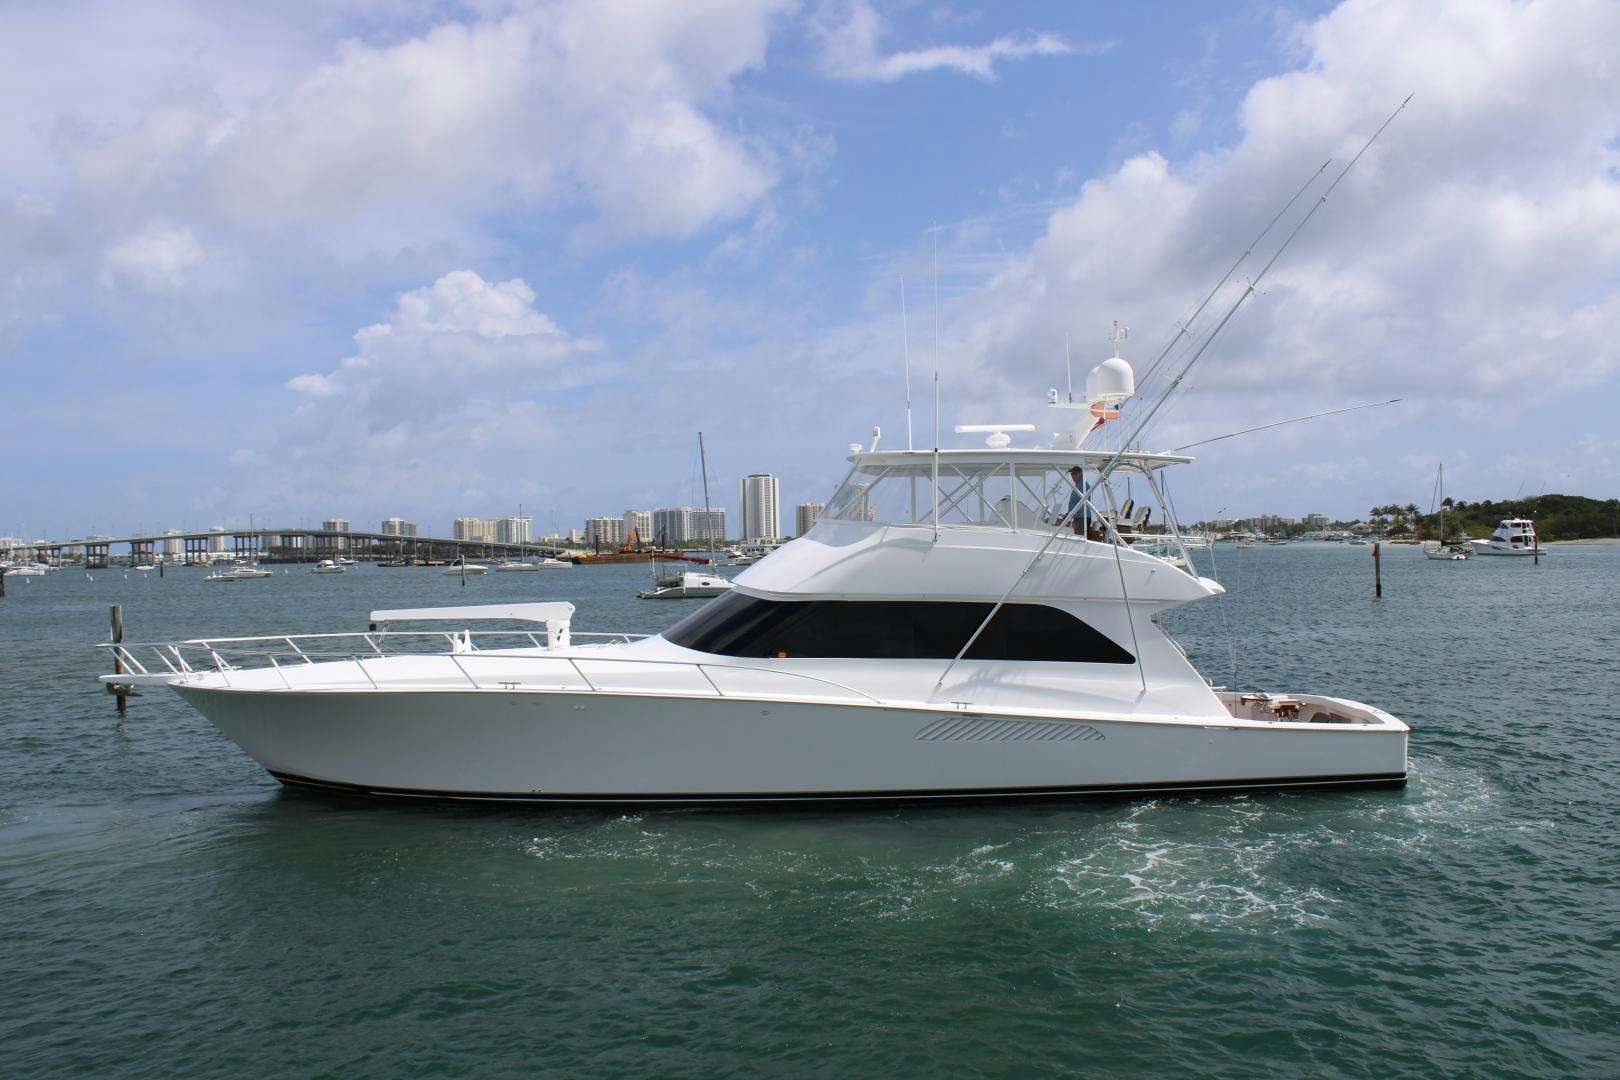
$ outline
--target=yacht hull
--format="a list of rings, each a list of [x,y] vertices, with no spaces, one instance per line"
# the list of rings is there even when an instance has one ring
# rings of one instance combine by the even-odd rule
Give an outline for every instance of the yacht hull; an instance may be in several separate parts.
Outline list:
[[[1544,553],[1538,548],[1522,547],[1518,548],[1496,547],[1484,542],[1471,541],[1472,554],[1483,556],[1506,557],[1515,558],[1532,557]]]
[[[283,783],[390,796],[550,803],[711,804],[830,801],[1002,799],[1399,784],[1406,778],[1406,727],[1287,724],[1248,726],[1201,722],[1068,718],[907,707],[755,699],[554,692],[256,692],[177,685],[185,698]]]

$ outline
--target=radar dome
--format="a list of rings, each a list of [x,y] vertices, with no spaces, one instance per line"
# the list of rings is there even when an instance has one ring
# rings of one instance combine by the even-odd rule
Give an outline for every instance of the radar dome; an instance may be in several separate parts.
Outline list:
[[[1117,405],[1134,395],[1134,372],[1129,362],[1118,356],[1103,361],[1089,372],[1086,381],[1086,394],[1088,401]]]

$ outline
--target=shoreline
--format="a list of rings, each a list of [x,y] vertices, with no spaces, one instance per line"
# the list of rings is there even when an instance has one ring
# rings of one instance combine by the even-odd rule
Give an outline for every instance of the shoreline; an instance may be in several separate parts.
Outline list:
[[[1571,540],[1545,541],[1541,546],[1546,547],[1578,546],[1620,546],[1620,537],[1601,537]]]

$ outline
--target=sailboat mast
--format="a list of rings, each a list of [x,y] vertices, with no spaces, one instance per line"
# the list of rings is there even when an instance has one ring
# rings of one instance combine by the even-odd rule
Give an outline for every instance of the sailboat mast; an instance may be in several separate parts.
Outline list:
[[[1436,497],[1439,513],[1439,533],[1438,542],[1440,546],[1444,546],[1446,542],[1447,532],[1446,528],[1443,489],[1443,462],[1437,466]]]
[[[713,542],[708,481],[707,477],[706,456],[703,433],[699,430],[698,437],[700,456],[700,470],[702,477],[705,516],[704,533],[710,551],[714,550]]]

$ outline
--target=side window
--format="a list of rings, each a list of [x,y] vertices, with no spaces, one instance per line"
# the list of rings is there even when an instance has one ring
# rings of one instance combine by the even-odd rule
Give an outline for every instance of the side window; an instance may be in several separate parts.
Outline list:
[[[687,648],[722,655],[755,658],[793,657],[820,658],[943,659],[954,657],[993,608],[990,603],[907,601],[766,601],[735,592],[726,594],[665,632],[665,639]],[[1046,605],[1013,603],[1003,606],[966,654],[967,659],[1128,664],[1135,662],[1131,654],[1105,635],[1069,613]]]

